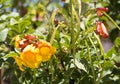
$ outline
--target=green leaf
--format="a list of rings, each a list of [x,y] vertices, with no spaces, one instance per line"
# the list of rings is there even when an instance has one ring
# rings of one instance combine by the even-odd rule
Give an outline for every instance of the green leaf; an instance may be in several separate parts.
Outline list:
[[[107,69],[111,68],[112,70],[113,65],[113,61],[112,63],[109,59],[109,61],[105,61],[104,63],[104,67],[102,68]]]
[[[115,58],[114,56],[114,61],[118,63],[120,63],[120,56],[116,56]]]
[[[115,40],[115,44],[118,48],[120,45],[120,37],[117,37]]]
[[[2,57],[3,58],[7,58],[15,56],[19,56],[18,55],[16,52],[12,51],[11,52]]]
[[[106,59],[110,58],[111,59],[115,57],[116,56],[118,56],[118,53],[115,47],[114,46],[106,53],[105,57]]]
[[[88,71],[86,70],[84,65],[79,61],[76,59],[75,60],[75,65],[80,69],[86,72]]]
[[[0,18],[0,20],[5,20],[7,17],[7,15],[2,15]]]
[[[20,33],[24,33],[22,32],[32,23],[28,20],[22,19],[21,21],[20,19],[19,26],[18,28]]]
[[[112,73],[112,71],[111,70],[107,70],[103,72],[103,77],[104,77]]]
[[[8,33],[8,29],[7,28],[1,31],[0,32],[0,42],[5,41],[6,38]]]
[[[57,3],[55,2],[53,3],[52,3],[47,6],[47,10],[50,11],[54,10],[56,7]]]
[[[0,17],[0,20],[6,20],[8,18],[14,17],[18,17],[19,15],[19,14],[15,12],[11,12],[10,14],[6,14],[5,16],[5,14]]]
[[[2,31],[8,23],[6,22],[2,23],[0,25],[0,31]]]
[[[18,23],[18,21],[17,21],[13,18],[10,19],[10,24],[13,25]]]

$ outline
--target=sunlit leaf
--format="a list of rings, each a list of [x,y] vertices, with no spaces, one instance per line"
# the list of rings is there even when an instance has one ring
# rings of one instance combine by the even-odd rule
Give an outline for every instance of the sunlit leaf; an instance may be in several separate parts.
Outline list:
[[[3,58],[7,58],[11,57],[18,56],[18,54],[16,52],[12,51],[11,52],[2,57]]]
[[[75,65],[80,69],[86,72],[87,72],[86,68],[85,67],[81,62],[76,59],[75,60]]]
[[[6,38],[8,33],[8,29],[7,28],[1,31],[0,32],[0,42],[3,41],[5,41]]]
[[[10,24],[13,25],[19,22],[17,21],[13,18],[10,19]]]

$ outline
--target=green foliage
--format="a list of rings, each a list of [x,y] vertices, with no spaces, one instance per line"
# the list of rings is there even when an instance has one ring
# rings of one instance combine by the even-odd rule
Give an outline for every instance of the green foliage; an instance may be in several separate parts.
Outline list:
[[[6,54],[3,58],[7,58],[15,56],[17,56],[17,53],[13,51],[9,52],[11,53]]]
[[[5,40],[6,38],[8,33],[8,29],[5,29],[1,31],[0,34],[0,42],[6,41]]]
[[[116,38],[115,43],[116,47],[120,47],[120,38]]]

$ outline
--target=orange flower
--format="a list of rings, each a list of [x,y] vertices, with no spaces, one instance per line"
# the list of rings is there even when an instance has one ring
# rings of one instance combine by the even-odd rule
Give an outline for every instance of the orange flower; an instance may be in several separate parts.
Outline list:
[[[25,48],[24,49],[22,53],[21,51],[20,57],[14,57],[15,60],[20,69],[20,70],[24,71],[24,69],[22,67],[23,65],[30,68],[38,68],[40,63],[41,63],[42,59],[42,56],[39,55],[39,51],[37,47],[36,49],[33,45],[29,45]]]
[[[14,58],[16,62],[19,67],[20,70],[23,71],[25,70],[22,68],[23,63],[20,57],[15,56],[12,58]]]
[[[43,57],[42,58],[43,63],[44,61],[48,61],[51,57],[56,51],[56,49],[55,48],[51,46],[51,44],[45,41],[40,40],[38,46],[39,50],[39,54]]]
[[[18,58],[17,56],[12,58],[16,59],[15,60],[20,69],[20,70],[24,71],[23,66],[31,68],[38,68],[41,62],[44,62],[50,60],[51,56],[56,52],[56,49],[53,47],[52,47],[50,43],[42,40],[39,40],[34,36],[26,34],[24,37],[25,38],[21,40],[19,36],[17,35],[15,38],[15,46],[16,48],[20,48],[20,55]]]
[[[41,63],[42,59],[42,56],[39,55],[39,51],[37,47],[36,49],[33,45],[28,45],[23,51],[20,56],[20,57],[22,60],[24,64],[22,65],[32,68],[38,68],[40,63]]]
[[[102,22],[96,22],[96,33],[97,33],[104,38],[107,38],[109,35],[107,30],[105,26]]]

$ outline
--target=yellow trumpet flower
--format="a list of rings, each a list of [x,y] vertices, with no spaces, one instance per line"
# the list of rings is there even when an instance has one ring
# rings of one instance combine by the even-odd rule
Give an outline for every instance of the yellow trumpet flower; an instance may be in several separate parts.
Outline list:
[[[20,69],[20,70],[24,71],[23,66],[31,68],[38,68],[41,62],[44,62],[50,60],[51,56],[56,52],[56,49],[53,47],[52,47],[50,43],[45,41],[39,40],[37,45],[31,44],[26,46],[21,52],[19,57],[14,57],[15,60]]]
[[[56,49],[55,48],[51,46],[51,44],[45,41],[43,41],[41,40],[39,45],[38,46],[39,50],[39,54],[43,57],[42,58],[43,63],[44,61],[48,61],[51,57],[56,51]]]

